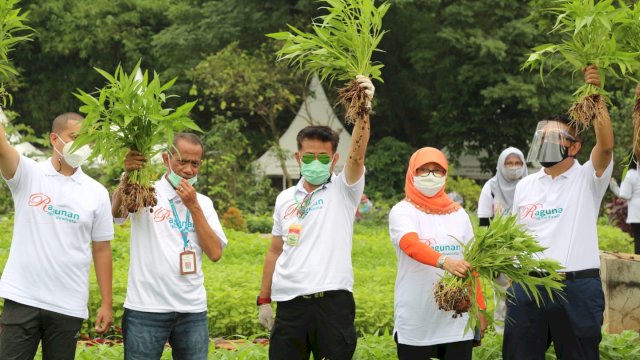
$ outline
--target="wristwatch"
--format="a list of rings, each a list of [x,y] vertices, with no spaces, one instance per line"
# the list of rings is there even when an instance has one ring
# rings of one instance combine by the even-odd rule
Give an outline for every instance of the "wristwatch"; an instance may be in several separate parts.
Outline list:
[[[257,297],[256,295],[256,305],[259,306],[265,304],[270,304],[272,301],[270,297],[262,298],[258,295]]]
[[[439,257],[437,261],[437,267],[441,269],[443,269],[444,264],[447,257],[446,255],[443,255]]]

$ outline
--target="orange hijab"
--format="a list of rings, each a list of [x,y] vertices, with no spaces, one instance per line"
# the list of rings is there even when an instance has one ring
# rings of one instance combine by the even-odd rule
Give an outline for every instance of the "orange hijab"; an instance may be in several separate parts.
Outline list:
[[[410,159],[406,175],[405,187],[406,201],[410,202],[417,208],[429,214],[448,214],[460,209],[460,205],[450,199],[445,192],[446,183],[441,190],[432,197],[427,197],[415,187],[413,178],[416,174],[416,170],[426,163],[434,162],[448,171],[448,162],[445,155],[438,149],[430,147],[424,147],[415,152]]]

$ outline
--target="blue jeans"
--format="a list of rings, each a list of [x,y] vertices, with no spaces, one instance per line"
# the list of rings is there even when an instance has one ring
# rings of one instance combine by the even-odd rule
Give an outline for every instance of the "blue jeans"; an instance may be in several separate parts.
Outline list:
[[[123,320],[124,352],[125,360],[149,360],[161,358],[167,340],[172,348],[173,359],[180,360],[207,360],[209,344],[209,337],[206,311],[198,313],[179,313],[175,312],[165,313],[155,313],[135,311],[125,308]]]

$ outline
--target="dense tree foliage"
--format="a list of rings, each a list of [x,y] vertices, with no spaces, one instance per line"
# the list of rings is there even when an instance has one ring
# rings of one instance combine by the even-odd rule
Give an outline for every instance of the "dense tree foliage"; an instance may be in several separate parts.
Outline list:
[[[510,0],[396,0],[385,18],[383,27],[390,30],[380,45],[385,52],[376,54],[376,60],[385,64],[383,71],[384,84],[377,83],[372,130],[372,144],[389,135],[414,148],[425,146],[447,147],[454,157],[464,152],[476,153],[486,149],[485,169],[494,169],[497,156],[504,147],[513,145],[526,151],[536,121],[550,114],[565,112],[569,108],[572,89],[583,80],[581,74],[556,72],[542,83],[537,73],[522,72],[520,68],[531,47],[548,41],[554,34],[548,34],[550,19],[540,15],[540,9],[549,5],[549,0],[514,1]],[[317,2],[307,0],[24,0],[21,5],[29,12],[29,24],[38,32],[33,42],[18,48],[13,57],[22,75],[15,90],[13,109],[21,115],[20,119],[40,133],[46,132],[53,116],[64,111],[77,110],[79,104],[71,94],[76,88],[89,89],[102,85],[92,66],[111,70],[121,63],[129,69],[141,58],[143,68],[156,69],[166,79],[177,76],[176,90],[181,96],[180,101],[198,99],[200,108],[193,116],[206,131],[214,127],[213,116],[242,120],[240,130],[252,149],[265,149],[265,131],[272,135],[285,130],[293,114],[274,111],[271,122],[254,110],[242,114],[214,111],[214,104],[230,104],[231,98],[248,90],[246,82],[234,81],[226,85],[239,88],[222,93],[213,79],[219,74],[199,72],[215,59],[215,55],[234,42],[237,51],[265,58],[266,33],[284,30],[287,23],[304,28],[317,13]],[[612,108],[616,130],[630,132],[630,102],[635,84],[613,83],[608,78],[609,85],[613,85]],[[302,82],[293,76],[278,82],[293,94],[302,95],[299,91]],[[625,153],[631,138],[617,133],[617,154]],[[265,66],[244,62],[244,71],[259,70]],[[227,71],[237,65],[229,61]],[[255,158],[261,154],[256,150],[250,155]],[[269,79],[253,78],[260,82]],[[405,163],[397,165],[404,170]]]

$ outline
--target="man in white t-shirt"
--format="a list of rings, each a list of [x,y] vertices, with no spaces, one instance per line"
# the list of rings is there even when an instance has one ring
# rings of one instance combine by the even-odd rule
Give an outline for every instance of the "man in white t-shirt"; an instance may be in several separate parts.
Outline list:
[[[298,184],[280,193],[276,200],[271,245],[265,259],[261,289],[257,299],[260,323],[271,330],[269,356],[271,360],[282,360],[308,359],[311,352],[315,359],[351,359],[356,348],[355,309],[353,294],[353,274],[351,257],[354,217],[364,189],[364,159],[370,131],[368,114],[356,122],[344,170],[338,175],[331,175],[340,155],[336,152],[339,138],[337,133],[327,126],[308,126],[298,133],[296,159],[300,165],[302,177]],[[373,96],[374,88],[370,80],[364,77],[358,77],[359,84],[365,91],[370,101]],[[275,324],[270,303],[272,299],[278,303]]]
[[[597,220],[600,205],[611,176],[613,165],[613,132],[608,112],[604,103],[600,103],[601,117],[592,123],[596,136],[596,143],[590,154],[589,160],[581,165],[575,158],[581,148],[581,140],[574,124],[565,116],[557,116],[539,123],[526,161],[540,161],[544,168],[520,181],[517,186],[513,204],[513,213],[518,216],[518,222],[534,234],[541,245],[547,248],[541,256],[559,261],[563,267],[565,293],[555,295],[552,301],[542,290],[544,305],[538,306],[524,291],[521,286],[515,285],[509,291],[512,298],[507,304],[507,318],[504,332],[503,355],[505,359],[544,359],[547,348],[553,342],[557,357],[564,359],[598,359],[604,308],[604,298],[599,272],[600,263],[598,247]],[[589,67],[585,72],[585,82],[599,86],[599,76],[596,67]]]
[[[100,333],[107,331],[112,323],[112,265],[110,241],[114,235],[108,190],[85,174],[80,167],[90,153],[89,147],[83,147],[72,153],[70,148],[83,119],[80,114],[66,113],[54,118],[50,139],[54,151],[47,161],[39,163],[20,155],[8,142],[3,128],[0,123],[0,170],[12,194],[15,206],[14,229],[9,258],[3,270],[0,282],[0,297],[5,299],[0,325],[0,359],[33,359],[41,340],[43,359],[74,359],[77,339],[84,319],[88,318],[89,270],[93,259],[102,301],[96,317],[95,330]]]
[[[154,185],[157,204],[152,208],[144,208],[130,214],[121,207],[122,194],[116,190],[113,199],[113,215],[120,223],[128,216],[131,221],[130,264],[123,322],[124,354],[126,360],[160,359],[167,341],[171,345],[173,359],[207,359],[209,344],[206,291],[204,287],[203,254],[216,263],[220,258],[227,241],[211,199],[197,192],[193,187],[202,164],[203,146],[198,136],[188,133],[177,133],[174,138],[172,150],[161,154],[167,171]],[[147,160],[132,149],[127,155],[125,162],[125,173],[140,169]]]

